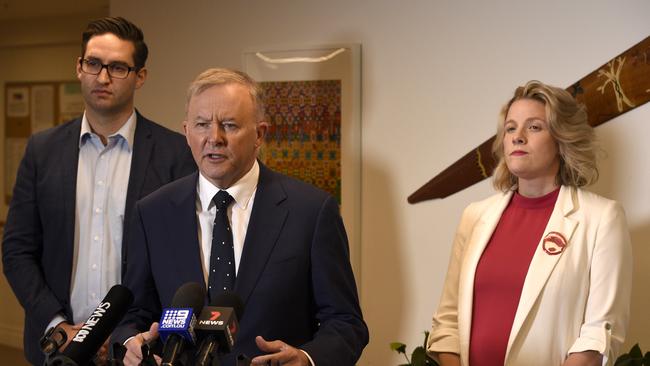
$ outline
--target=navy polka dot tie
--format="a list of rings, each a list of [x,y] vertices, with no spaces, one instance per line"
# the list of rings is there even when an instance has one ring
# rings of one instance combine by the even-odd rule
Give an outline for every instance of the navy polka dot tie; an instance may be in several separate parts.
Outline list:
[[[213,228],[213,233],[210,260],[210,264],[208,280],[208,295],[212,300],[220,293],[227,290],[233,290],[235,282],[235,271],[234,248],[231,229],[228,218],[227,211],[228,206],[235,200],[226,191],[221,190],[213,197],[213,201],[216,207],[216,213]]]

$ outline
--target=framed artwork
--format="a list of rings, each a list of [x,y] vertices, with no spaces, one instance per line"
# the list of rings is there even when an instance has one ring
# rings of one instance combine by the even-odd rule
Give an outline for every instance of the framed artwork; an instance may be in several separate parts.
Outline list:
[[[243,52],[243,70],[260,83],[265,92],[266,117],[270,127],[260,158],[271,169],[307,182],[328,192],[338,199],[350,242],[351,262],[358,283],[360,283],[360,179],[361,175],[360,80],[360,45],[356,44],[300,47],[257,48]]]

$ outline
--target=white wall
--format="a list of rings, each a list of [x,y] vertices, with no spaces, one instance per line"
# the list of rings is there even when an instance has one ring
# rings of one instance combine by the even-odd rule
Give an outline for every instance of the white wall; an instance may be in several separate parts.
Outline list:
[[[151,49],[149,80],[137,98],[142,113],[176,130],[182,118],[185,88],[192,78],[206,68],[216,66],[241,68],[241,51],[258,46],[362,43],[362,266],[361,297],[364,314],[371,330],[371,341],[362,358],[362,365],[396,365],[404,360],[391,353],[387,344],[398,339],[412,346],[422,342],[421,332],[429,328],[431,315],[438,302],[454,229],[464,206],[493,192],[487,180],[447,199],[409,205],[405,198],[444,168],[494,134],[497,112],[516,87],[532,78],[566,87],[650,34],[650,1],[638,0],[620,2],[599,0],[551,1],[521,1],[513,0],[481,1],[383,0],[275,1],[253,0],[231,1],[112,0],[110,13],[127,17],[142,27]],[[650,205],[647,131],[650,115],[648,104],[597,129],[610,158],[602,163],[602,181],[593,190],[621,201],[627,210],[636,258],[633,316],[629,340],[650,349],[650,318],[646,314],[650,301],[645,290],[650,277],[640,266],[650,259]]]
[[[53,18],[42,18],[12,21],[0,20],[0,110],[4,111],[0,115],[0,168],[3,174],[0,180],[0,221],[4,222],[7,208],[4,199],[4,159],[5,149],[4,145],[5,123],[4,107],[6,99],[4,85],[7,82],[76,80],[75,63],[80,53],[81,34],[89,19],[98,17],[103,14],[87,14]],[[23,311],[14,296],[4,276],[0,276],[0,343],[22,348]]]

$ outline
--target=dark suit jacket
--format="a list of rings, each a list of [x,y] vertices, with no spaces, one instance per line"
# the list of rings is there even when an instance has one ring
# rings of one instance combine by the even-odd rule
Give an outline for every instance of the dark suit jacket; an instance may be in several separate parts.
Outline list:
[[[44,359],[38,340],[44,333],[47,325],[59,312],[71,320],[70,296],[74,246],[76,185],[81,117],[59,126],[33,135],[29,141],[19,169],[6,223],[2,249],[4,272],[25,312],[24,348],[28,360],[34,364],[42,364]],[[138,113],[137,118],[131,167],[126,198],[122,253],[124,274],[130,218],[135,202],[161,186],[197,170],[190,151],[183,136],[147,120]]]
[[[255,336],[260,335],[269,340],[278,339],[308,352],[318,366],[333,365],[354,365],[368,341],[368,331],[360,310],[354,277],[350,266],[348,244],[338,205],[333,197],[309,185],[271,171],[260,164],[260,175],[234,290],[244,301],[244,309],[234,351],[221,361],[223,365],[234,365],[234,357],[242,353],[252,357],[261,353],[254,344]],[[202,269],[196,212],[196,192],[198,172],[165,186],[136,204],[126,275],[123,282],[135,295],[134,305],[114,334],[119,342],[140,331],[148,330],[151,323],[160,319],[161,307],[169,307],[176,290],[186,282],[205,283]]]

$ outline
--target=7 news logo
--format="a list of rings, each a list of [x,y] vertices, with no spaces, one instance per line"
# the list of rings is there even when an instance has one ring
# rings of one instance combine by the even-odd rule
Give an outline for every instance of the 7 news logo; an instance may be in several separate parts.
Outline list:
[[[199,320],[199,324],[203,325],[216,326],[222,326],[225,324],[223,320],[216,320],[220,318],[221,314],[221,312],[217,311],[210,311],[210,315],[209,319],[207,319]]]

